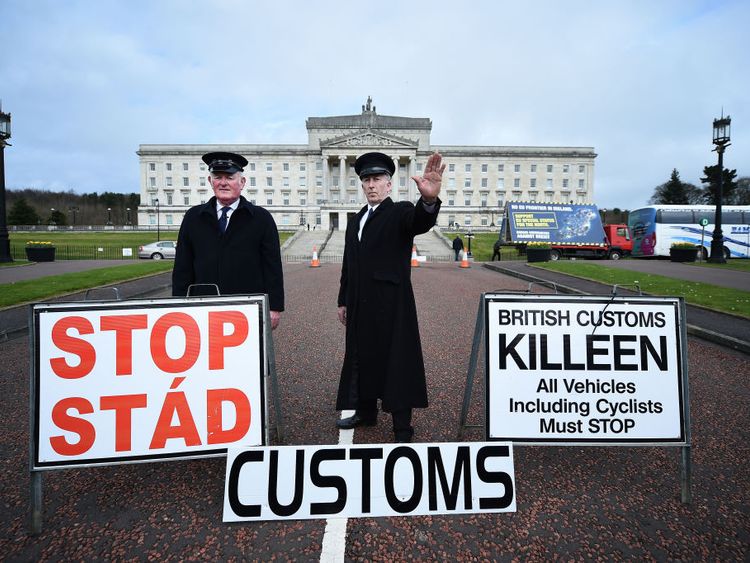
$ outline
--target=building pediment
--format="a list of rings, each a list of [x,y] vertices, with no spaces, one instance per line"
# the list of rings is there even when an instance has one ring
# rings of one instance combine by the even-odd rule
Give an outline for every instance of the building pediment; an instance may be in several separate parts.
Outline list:
[[[394,147],[411,148],[415,149],[419,144],[415,141],[394,135],[367,130],[319,141],[321,148],[354,147]]]

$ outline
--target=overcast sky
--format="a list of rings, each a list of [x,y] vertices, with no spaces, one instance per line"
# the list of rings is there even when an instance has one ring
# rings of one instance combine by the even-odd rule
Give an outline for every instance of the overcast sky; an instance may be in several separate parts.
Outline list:
[[[379,114],[431,118],[433,145],[584,146],[595,149],[595,204],[630,209],[645,203],[676,167],[684,181],[699,184],[704,166],[717,163],[712,144],[712,120],[724,112],[732,116],[732,145],[725,154],[725,166],[738,169],[738,176],[750,176],[750,44],[747,38],[750,4],[747,0],[601,1],[596,0],[452,1],[287,1],[0,0],[0,95],[3,111],[12,113],[12,146],[5,150],[7,188],[30,187],[53,190],[139,192],[138,144],[146,143],[306,143],[306,117],[357,114],[369,94]]]

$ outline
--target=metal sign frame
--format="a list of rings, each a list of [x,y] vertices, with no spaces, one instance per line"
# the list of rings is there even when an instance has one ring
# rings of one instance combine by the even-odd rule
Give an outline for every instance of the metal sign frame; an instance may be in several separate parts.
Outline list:
[[[509,441],[517,445],[563,446],[664,446],[681,448],[681,498],[683,503],[690,503],[692,498],[691,487],[692,476],[690,415],[688,379],[687,344],[687,333],[685,317],[685,306],[683,298],[635,297],[617,297],[615,288],[611,296],[568,296],[534,295],[533,299],[545,299],[552,304],[555,300],[574,301],[590,301],[595,300],[605,305],[618,300],[632,301],[637,300],[656,303],[670,303],[675,307],[676,321],[676,338],[679,348],[679,362],[678,375],[679,379],[680,421],[681,434],[678,439],[638,440],[633,441],[613,440],[563,440],[553,441],[516,439],[507,437],[497,438],[499,440]],[[488,303],[492,300],[515,300],[530,299],[531,286],[524,297],[521,292],[495,292],[482,294],[478,306],[474,337],[464,393],[464,402],[459,422],[458,439],[462,438],[465,427],[485,427],[485,439],[490,440],[489,435],[489,386],[487,370],[485,368],[485,408],[483,412],[485,420],[483,425],[467,425],[467,419],[475,375],[482,343],[485,347],[484,359],[486,368],[489,364],[489,354],[487,316]]]
[[[283,418],[277,380],[268,298],[263,294],[200,297],[119,300],[119,293],[116,292],[117,301],[94,301],[43,303],[29,305],[30,402],[29,466],[31,481],[30,499],[31,511],[30,531],[32,535],[40,533],[42,529],[42,476],[45,471],[58,469],[183,460],[227,456],[227,447],[210,447],[199,451],[126,457],[121,459],[110,459],[63,463],[38,463],[39,413],[39,333],[39,315],[48,312],[86,310],[90,311],[116,309],[124,311],[136,308],[145,309],[172,306],[186,308],[200,306],[257,303],[260,307],[259,355],[260,387],[260,404],[263,411],[260,418],[262,445],[269,444],[269,430],[268,387],[270,383],[274,401],[277,436],[283,442]]]

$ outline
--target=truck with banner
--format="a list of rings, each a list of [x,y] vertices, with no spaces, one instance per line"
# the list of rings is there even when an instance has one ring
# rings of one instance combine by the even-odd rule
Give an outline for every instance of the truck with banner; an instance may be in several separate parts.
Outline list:
[[[597,207],[592,204],[572,204],[523,202],[509,202],[506,206],[506,218],[504,222],[505,240],[514,244],[535,243],[547,243],[551,245],[550,258],[555,261],[563,257],[606,258],[617,260],[629,254],[632,248],[632,242],[627,225],[621,224],[613,224],[603,225]]]

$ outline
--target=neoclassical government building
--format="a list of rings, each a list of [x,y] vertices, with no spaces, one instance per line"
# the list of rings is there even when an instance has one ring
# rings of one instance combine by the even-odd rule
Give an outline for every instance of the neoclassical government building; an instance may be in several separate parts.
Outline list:
[[[594,201],[594,147],[540,147],[432,145],[430,139],[433,122],[428,118],[379,115],[369,97],[360,114],[311,118],[306,119],[307,143],[300,145],[246,144],[222,145],[164,145],[144,144],[139,146],[141,204],[138,210],[138,225],[178,226],[188,208],[207,201],[213,194],[207,179],[208,172],[200,157],[205,153],[221,150],[242,154],[250,161],[244,172],[247,179],[243,195],[272,213],[280,229],[294,229],[301,225],[319,229],[344,229],[348,216],[357,212],[366,203],[354,167],[355,158],[366,152],[377,151],[390,155],[396,166],[391,197],[395,200],[417,201],[418,191],[410,177],[421,174],[431,152],[440,151],[446,165],[441,196],[443,203],[437,225],[446,228],[459,224],[461,229],[484,230],[496,225],[507,201],[523,201],[581,203]]]

